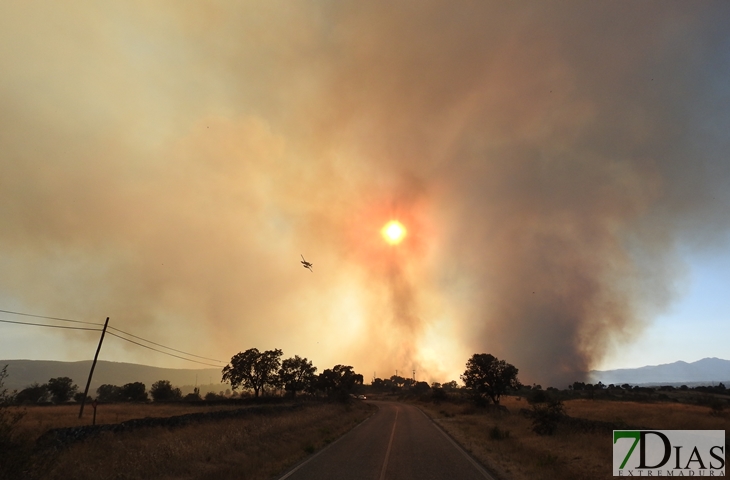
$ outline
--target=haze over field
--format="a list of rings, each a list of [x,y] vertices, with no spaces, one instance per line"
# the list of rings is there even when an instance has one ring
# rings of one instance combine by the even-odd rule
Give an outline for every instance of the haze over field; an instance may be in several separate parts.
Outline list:
[[[252,346],[310,358],[320,370],[347,363],[367,378],[417,370],[418,379],[444,381],[457,378],[470,354],[485,351],[518,366],[522,382],[563,385],[576,380],[633,341],[682,295],[687,252],[726,256],[730,223],[730,166],[727,133],[730,129],[730,5],[724,2],[519,2],[220,2],[76,2],[72,5],[27,0],[0,5],[0,308],[91,321],[110,319],[115,327],[185,350],[224,361]],[[89,359],[98,338],[97,332],[50,332],[0,324],[0,358]],[[176,367],[193,366],[111,338],[101,358]],[[406,234],[399,243],[386,242],[380,231],[391,219],[401,222]],[[697,320],[680,328],[715,338],[729,335]],[[300,266],[300,253],[314,265],[311,273]]]

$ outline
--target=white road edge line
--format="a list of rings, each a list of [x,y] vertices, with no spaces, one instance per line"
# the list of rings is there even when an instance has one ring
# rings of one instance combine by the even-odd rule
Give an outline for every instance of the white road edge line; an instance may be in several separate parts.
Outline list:
[[[459,451],[466,457],[469,461],[486,479],[491,480],[496,480],[490,473],[486,471],[482,465],[481,465],[467,452],[443,429],[432,419],[425,414],[420,408],[416,407],[424,417],[426,417],[437,430]]]
[[[386,453],[380,475],[379,480],[384,480],[387,468],[390,453],[396,428],[397,420],[400,408],[396,405],[396,414],[394,419],[394,423]]]
[[[278,479],[280,480],[284,480],[292,475],[301,468],[307,464],[341,440],[363,424],[378,412],[376,411],[350,430],[333,442],[329,444],[318,452],[307,459],[298,465],[283,476]]]

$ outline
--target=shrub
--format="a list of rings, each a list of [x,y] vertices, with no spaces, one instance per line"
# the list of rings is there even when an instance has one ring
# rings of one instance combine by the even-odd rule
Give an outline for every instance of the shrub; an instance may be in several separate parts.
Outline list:
[[[552,435],[557,428],[558,422],[566,416],[563,404],[560,400],[549,398],[546,402],[536,403],[533,404],[533,431],[539,435]]]
[[[499,428],[499,427],[495,425],[490,431],[489,434],[489,438],[493,440],[499,440],[508,439],[510,435],[510,431],[508,430],[503,430]]]
[[[432,400],[437,403],[448,400],[448,396],[446,392],[443,388],[438,387],[436,388],[432,388],[431,395]]]
[[[16,437],[15,427],[25,414],[18,409],[18,407],[12,406],[14,402],[13,396],[4,388],[5,380],[8,376],[7,371],[7,364],[0,371],[0,478],[21,478],[20,472],[29,461],[30,457]]]
[[[11,406],[13,402],[13,396],[4,388],[5,380],[8,376],[7,371],[7,364],[0,371],[0,450],[12,439],[13,427],[19,422],[23,415],[21,412],[11,410]]]
[[[541,390],[533,390],[527,395],[527,400],[530,405],[538,404],[543,403],[547,403],[550,398],[549,394],[545,391]]]
[[[183,400],[188,401],[198,401],[202,400],[199,392],[199,388],[195,386],[193,393],[190,393],[186,395],[183,399]]]
[[[83,392],[79,392],[74,395],[74,401],[78,403],[80,403],[85,400],[84,399],[84,394]],[[87,395],[86,398],[86,403],[91,403],[93,400],[91,396]]]
[[[558,458],[557,456],[550,453],[545,453],[547,454],[540,455],[537,460],[537,462],[538,466],[545,467],[554,465],[557,462]]]
[[[709,403],[710,409],[710,415],[719,417],[723,415],[723,411],[726,404],[721,400],[717,398],[712,398]]]

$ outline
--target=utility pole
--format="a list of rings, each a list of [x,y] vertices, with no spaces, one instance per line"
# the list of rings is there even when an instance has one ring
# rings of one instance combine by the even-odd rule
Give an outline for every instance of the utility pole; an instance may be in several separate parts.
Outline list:
[[[105,334],[109,320],[109,317],[107,317],[102,331],[100,339],[94,358],[90,371],[80,408],[79,419],[81,418],[83,413],[85,402],[87,397],[90,384],[101,347]]]

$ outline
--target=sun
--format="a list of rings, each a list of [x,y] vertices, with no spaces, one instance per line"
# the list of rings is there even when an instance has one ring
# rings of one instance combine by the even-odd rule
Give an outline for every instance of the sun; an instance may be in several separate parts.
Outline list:
[[[406,236],[407,232],[404,226],[399,222],[395,220],[392,220],[385,225],[381,230],[381,234],[386,241],[387,242],[392,245],[396,245],[400,243]]]

